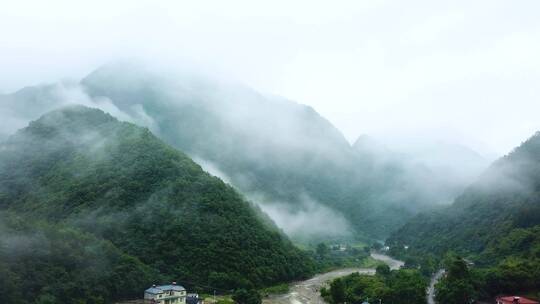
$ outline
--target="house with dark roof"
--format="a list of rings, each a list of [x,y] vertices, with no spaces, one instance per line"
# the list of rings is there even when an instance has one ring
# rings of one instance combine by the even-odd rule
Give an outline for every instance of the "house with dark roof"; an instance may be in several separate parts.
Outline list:
[[[172,284],[168,285],[160,285],[158,286],[154,285],[144,291],[144,296],[145,303],[158,304],[186,304],[186,289],[181,286],[176,284],[176,282],[172,282]]]
[[[189,304],[204,304],[204,300],[196,293],[189,293],[187,294],[186,303]]]

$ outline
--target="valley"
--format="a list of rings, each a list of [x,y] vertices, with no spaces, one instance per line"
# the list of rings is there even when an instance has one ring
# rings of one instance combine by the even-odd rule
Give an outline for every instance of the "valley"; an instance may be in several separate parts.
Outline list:
[[[488,167],[488,161],[473,150],[456,143],[422,142],[412,151],[382,144],[377,138],[362,134],[353,144],[335,127],[311,107],[273,96],[267,96],[239,84],[217,84],[214,79],[186,74],[176,78],[166,78],[154,70],[123,64],[107,64],[89,74],[77,83],[42,85],[24,88],[14,93],[0,95],[0,113],[7,113],[20,124],[0,131],[0,301],[7,303],[106,303],[139,298],[145,287],[172,281],[187,282],[187,287],[203,294],[216,290],[239,303],[258,304],[265,290],[290,284],[288,294],[273,294],[261,300],[266,304],[357,303],[372,297],[394,303],[405,303],[409,299],[428,302],[459,304],[479,299],[489,300],[500,294],[526,294],[534,298],[540,289],[540,133],[534,135]],[[359,267],[372,253],[371,257],[389,267]],[[20,300],[23,293],[37,301]],[[441,275],[440,268],[448,269],[447,275]]]
[[[540,304],[540,0],[414,1],[205,0],[197,1],[20,0],[2,2],[0,13],[0,304]]]

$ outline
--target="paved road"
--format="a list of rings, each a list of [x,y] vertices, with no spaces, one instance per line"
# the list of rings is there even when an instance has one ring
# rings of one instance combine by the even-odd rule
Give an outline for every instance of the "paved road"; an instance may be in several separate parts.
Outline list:
[[[263,299],[263,304],[312,304],[325,303],[323,299],[320,296],[319,290],[333,279],[347,275],[356,272],[363,274],[374,274],[376,269],[364,268],[347,268],[319,274],[308,280],[298,282],[291,285],[288,293],[280,295],[271,295],[270,297]],[[371,254],[373,258],[387,263],[392,269],[397,269],[404,263],[384,255],[380,254]]]
[[[427,300],[428,304],[436,304],[435,299],[435,285],[439,280],[441,278],[445,271],[442,269],[441,269],[434,274],[431,279],[430,284],[428,288],[427,295]]]

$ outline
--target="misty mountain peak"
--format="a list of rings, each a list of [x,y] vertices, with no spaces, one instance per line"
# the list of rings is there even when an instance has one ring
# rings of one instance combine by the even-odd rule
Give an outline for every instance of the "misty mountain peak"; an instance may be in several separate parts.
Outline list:
[[[359,152],[368,153],[388,153],[389,151],[387,147],[381,143],[371,136],[366,134],[362,134],[364,135],[360,135],[354,143],[353,148]]]
[[[90,132],[97,133],[92,137],[96,137],[100,132],[107,131],[107,125],[113,123],[120,123],[117,119],[101,110],[80,105],[69,105],[42,115],[39,119],[30,123],[28,127],[21,130],[17,133],[27,136],[38,137],[52,139],[55,137],[62,137],[67,140],[72,141],[79,141],[85,139]]]
[[[89,126],[93,126],[111,122],[112,121],[117,121],[117,119],[102,110],[81,105],[74,105],[64,106],[43,115],[37,120],[31,123],[55,124],[59,125],[76,121],[84,123]]]

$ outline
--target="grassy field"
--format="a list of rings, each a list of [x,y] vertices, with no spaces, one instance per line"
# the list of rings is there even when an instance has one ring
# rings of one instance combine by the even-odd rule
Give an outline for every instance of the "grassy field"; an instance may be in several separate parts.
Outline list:
[[[284,294],[288,292],[289,292],[290,286],[288,283],[283,283],[281,284],[280,284],[265,288],[260,291],[262,295],[273,294]]]
[[[209,294],[201,294],[200,296],[203,298],[205,303],[220,304],[232,304],[236,303],[232,300],[232,296],[230,295],[216,295],[214,301],[214,296]]]

